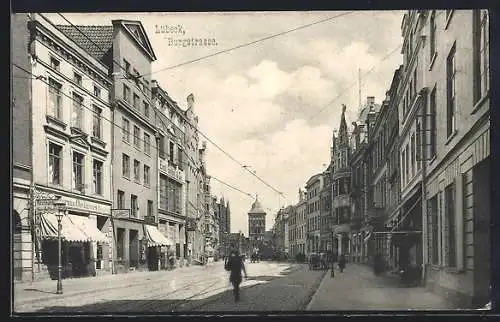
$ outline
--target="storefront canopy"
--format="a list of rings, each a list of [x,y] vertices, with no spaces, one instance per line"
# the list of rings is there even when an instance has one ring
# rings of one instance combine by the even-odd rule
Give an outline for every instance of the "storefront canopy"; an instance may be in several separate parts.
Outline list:
[[[76,242],[84,242],[88,241],[87,235],[77,226],[72,222],[68,216],[64,215],[61,220],[61,237],[67,241]],[[51,239],[58,238],[58,223],[56,215],[53,213],[44,213],[40,215],[40,234],[42,239]]]
[[[76,215],[68,215],[69,218],[75,226],[79,227],[85,234],[88,238],[88,239],[92,241],[104,243],[108,243],[108,239],[105,234],[100,231],[97,227],[96,224],[91,221],[88,217]]]
[[[173,245],[173,241],[166,237],[159,231],[157,227],[149,225],[145,225],[145,231],[147,236],[148,242],[148,247],[169,246]]]

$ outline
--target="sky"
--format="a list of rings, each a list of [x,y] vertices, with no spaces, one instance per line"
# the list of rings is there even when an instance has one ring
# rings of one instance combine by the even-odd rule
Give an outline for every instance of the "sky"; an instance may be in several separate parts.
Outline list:
[[[400,27],[403,15],[401,11],[316,11],[308,12],[174,13],[119,13],[85,14],[65,13],[64,17],[76,25],[110,25],[113,19],[141,20],[158,59],[152,65],[152,76],[182,108],[186,108],[186,98],[191,92],[195,98],[194,112],[199,116],[199,130],[235,159],[283,194],[278,194],[209,142],[207,142],[207,170],[211,178],[211,190],[214,195],[229,201],[231,212],[231,231],[248,234],[248,213],[256,195],[267,211],[266,229],[272,228],[277,209],[297,203],[299,191],[310,177],[326,169],[329,162],[332,133],[339,127],[342,103],[347,106],[346,115],[347,125],[357,119],[360,97],[363,104],[368,96],[374,96],[376,103],[381,103],[390,85],[394,72],[402,62],[400,50],[402,40]],[[209,44],[198,46],[178,46],[179,40],[191,38],[210,39]],[[54,23],[67,24],[58,14],[46,14]],[[250,197],[219,182],[224,182],[255,197]],[[274,37],[268,37],[306,25],[311,25]],[[338,17],[320,23],[312,24],[334,16]],[[158,33],[159,28],[169,33]],[[359,69],[362,75],[359,87]]]

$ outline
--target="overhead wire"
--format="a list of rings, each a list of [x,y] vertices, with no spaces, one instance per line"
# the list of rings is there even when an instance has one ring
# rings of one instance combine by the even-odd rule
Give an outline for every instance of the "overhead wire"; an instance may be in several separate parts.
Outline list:
[[[31,72],[13,62],[13,66],[14,66],[28,74],[33,75],[33,80],[39,80],[42,82],[55,89],[59,89],[57,87],[53,86],[48,82],[44,76],[37,76]],[[252,195],[221,180],[211,175],[210,177],[239,192],[251,197]],[[101,120],[108,122],[113,126],[117,128],[130,134],[130,130],[126,129],[110,120],[111,119],[101,116],[100,117]],[[142,138],[136,137],[135,139],[140,142],[150,144],[150,148],[156,151],[161,151],[157,146],[151,146],[151,142],[148,142]],[[81,103],[81,107],[82,107],[96,115],[97,115],[95,111],[86,105]],[[73,97],[63,92],[58,92],[62,95],[74,101]],[[181,150],[186,155],[188,153],[183,150]]]
[[[237,49],[249,46],[257,43],[284,35],[292,32],[310,27],[315,25],[333,20],[340,17],[355,13],[355,11],[349,11],[340,14],[307,24],[303,25],[281,32],[271,35],[249,42],[242,44],[220,51],[204,56],[191,60],[174,65],[168,67],[162,68],[156,71],[149,73],[141,75],[143,76],[150,75],[154,74],[168,70],[174,69],[182,66],[196,62],[228,52]]]
[[[245,168],[243,163],[242,163],[236,159],[221,147],[205,134],[201,131],[195,126],[186,120],[187,124],[196,129],[197,133],[198,133],[209,142],[224,154],[239,165],[256,178],[268,187],[274,191],[279,194],[284,195],[284,194],[273,186],[268,183],[260,177]],[[93,45],[104,53],[106,52],[89,37],[75,25],[70,21],[66,17],[60,13],[57,14],[63,18],[63,19],[79,32],[90,41]],[[120,64],[113,59],[113,62],[126,72],[126,76],[127,75],[134,80],[143,77],[144,75],[137,76],[133,76],[127,73],[129,72]],[[308,25],[308,26],[329,20],[324,18],[322,21],[313,23]],[[148,87],[148,94],[151,94],[151,91]],[[329,17],[330,20],[335,17]],[[305,28],[303,25],[301,28]],[[139,90],[143,90],[140,87]],[[275,37],[276,35],[272,35]],[[294,29],[297,30],[297,28]]]

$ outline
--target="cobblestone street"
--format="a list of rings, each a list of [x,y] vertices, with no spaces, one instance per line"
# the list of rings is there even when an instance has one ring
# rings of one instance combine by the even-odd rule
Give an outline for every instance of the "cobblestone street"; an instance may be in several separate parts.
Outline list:
[[[55,294],[56,281],[46,281],[32,284],[16,284],[14,312],[85,312],[89,313],[122,312],[170,312],[174,310],[190,310],[208,301],[214,301],[230,289],[228,274],[222,267],[222,262],[218,262],[206,267],[194,266],[172,271],[151,272],[106,276],[101,278],[67,280],[63,281],[66,292],[62,295]],[[243,282],[242,289],[261,283],[265,283],[267,279],[279,277],[281,273],[296,269],[296,265],[262,262],[247,264],[249,278]]]

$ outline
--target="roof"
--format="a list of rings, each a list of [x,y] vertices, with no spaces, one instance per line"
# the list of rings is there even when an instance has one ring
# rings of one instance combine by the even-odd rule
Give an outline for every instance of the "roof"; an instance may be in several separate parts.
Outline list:
[[[71,39],[85,51],[97,60],[104,62],[104,58],[108,52],[112,49],[113,43],[113,25],[85,26],[81,25],[77,26],[67,25],[56,25],[57,28],[64,34]]]
[[[266,212],[263,208],[262,204],[259,202],[258,198],[258,196],[252,205],[251,210],[247,213],[250,214],[266,214]]]

